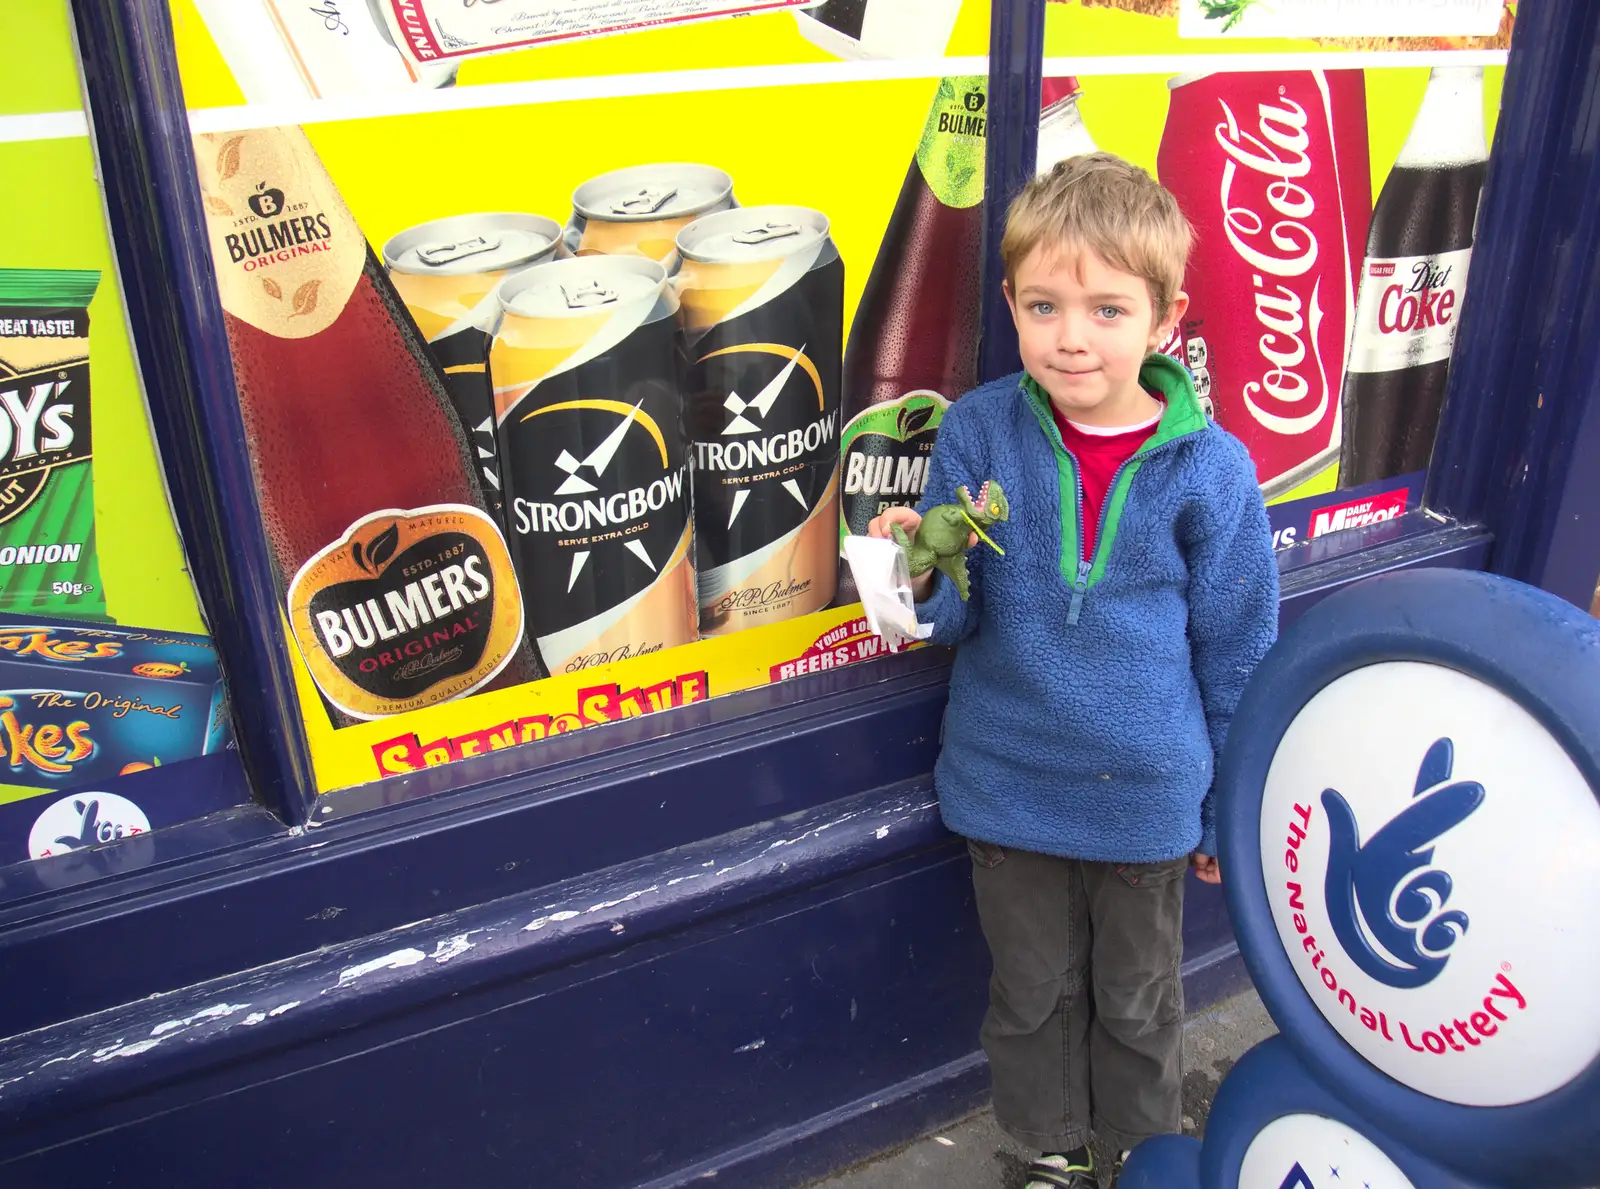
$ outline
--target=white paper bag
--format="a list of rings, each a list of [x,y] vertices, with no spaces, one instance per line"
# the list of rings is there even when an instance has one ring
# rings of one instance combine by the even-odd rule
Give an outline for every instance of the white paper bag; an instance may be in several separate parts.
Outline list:
[[[925,639],[932,633],[932,626],[918,623],[906,560],[899,546],[891,539],[849,535],[844,539],[842,553],[853,574],[857,590],[869,628],[886,642],[892,653],[908,643]]]

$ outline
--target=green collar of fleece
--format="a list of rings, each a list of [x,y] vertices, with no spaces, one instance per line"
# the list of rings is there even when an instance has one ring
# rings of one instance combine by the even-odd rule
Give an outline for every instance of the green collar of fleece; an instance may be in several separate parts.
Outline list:
[[[1082,504],[1074,461],[1064,445],[1046,393],[1025,371],[1019,385],[1056,454],[1059,486],[1062,548],[1059,569],[1062,576],[1075,590],[1069,622],[1075,622],[1083,594],[1102,579],[1132,480],[1148,455],[1176,440],[1206,428],[1207,421],[1187,370],[1169,355],[1151,354],[1142,363],[1139,378],[1141,386],[1164,399],[1166,408],[1154,434],[1118,469],[1102,511],[1102,524],[1092,561],[1080,560]]]
[[[1143,454],[1174,439],[1205,428],[1207,420],[1194,389],[1190,375],[1183,365],[1167,355],[1156,353],[1146,357],[1140,369],[1139,380],[1141,387],[1162,397],[1166,406],[1156,431],[1138,453]],[[1053,438],[1059,443],[1059,432],[1056,428],[1048,396],[1032,376],[1024,371],[1020,385],[1048,429],[1054,430]]]

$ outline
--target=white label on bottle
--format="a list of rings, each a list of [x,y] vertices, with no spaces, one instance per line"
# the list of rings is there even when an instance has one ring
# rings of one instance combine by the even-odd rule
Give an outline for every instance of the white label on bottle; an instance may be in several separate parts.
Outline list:
[[[363,234],[340,197],[301,128],[290,126],[233,133],[200,133],[193,138],[194,156],[221,303],[226,311],[262,331],[284,339],[308,338],[323,332],[340,316],[362,276],[369,249]]]
[[[306,90],[313,98],[403,89],[418,82],[418,74],[387,41],[366,4],[342,0],[267,0],[266,7],[300,71]],[[248,8],[235,2],[229,7]]]
[[[1466,286],[1471,248],[1433,255],[1392,258],[1368,258],[1363,266],[1348,372],[1363,373],[1402,370],[1450,358]]]

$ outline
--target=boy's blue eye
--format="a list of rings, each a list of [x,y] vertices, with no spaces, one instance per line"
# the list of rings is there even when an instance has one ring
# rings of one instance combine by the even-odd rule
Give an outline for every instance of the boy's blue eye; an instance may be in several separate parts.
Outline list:
[[[1041,316],[1051,316],[1055,311],[1053,304],[1048,302],[1037,302],[1032,304],[1031,309],[1034,314]]]
[[[1107,320],[1113,320],[1120,316],[1123,312],[1120,308],[1113,306],[1102,306],[1098,312],[1099,316]]]

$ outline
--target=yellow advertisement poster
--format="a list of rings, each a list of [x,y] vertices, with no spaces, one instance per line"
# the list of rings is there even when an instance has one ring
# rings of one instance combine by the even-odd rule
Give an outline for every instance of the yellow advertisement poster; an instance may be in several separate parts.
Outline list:
[[[569,1],[521,6],[513,21],[483,4],[172,0],[171,13],[207,227],[268,538],[282,577],[284,620],[320,790],[336,788],[869,659],[882,649],[861,620],[838,549],[856,507],[877,509],[897,471],[901,499],[916,499],[941,408],[974,383],[986,101],[987,6],[975,0],[800,6],[780,0],[652,0],[625,7]],[[845,446],[887,418],[911,456],[873,482]],[[930,284],[935,322],[895,339],[909,304]]]
[[[277,0],[172,0],[171,10],[209,236],[320,789],[341,787],[876,656],[837,548],[889,504],[917,501],[944,409],[975,384],[987,99],[987,3],[941,0],[793,5],[777,0],[652,0],[627,8],[569,0],[521,6],[514,20],[450,0],[285,5]],[[1442,25],[1413,5],[1353,0],[1331,24],[1315,5],[1163,0],[1054,0],[1048,5],[1039,165],[1101,147],[1146,167],[1174,191],[1200,234],[1188,284],[1194,311],[1168,349],[1189,367],[1217,419],[1250,445],[1268,499],[1286,507],[1355,483],[1352,499],[1427,462],[1512,14],[1485,0]],[[1357,450],[1346,445],[1352,405],[1403,411],[1410,428]],[[1400,206],[1446,206],[1419,240]],[[1317,522],[1342,525],[1387,512],[1352,503]],[[1362,338],[1361,319],[1396,331],[1393,341]]]

